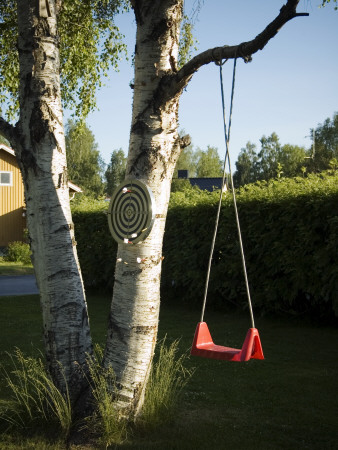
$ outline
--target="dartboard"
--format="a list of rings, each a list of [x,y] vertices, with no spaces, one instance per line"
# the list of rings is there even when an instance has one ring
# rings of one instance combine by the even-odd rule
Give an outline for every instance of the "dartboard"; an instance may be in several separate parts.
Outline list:
[[[110,231],[113,237],[118,243],[135,244],[140,241],[145,239],[151,230],[154,222],[155,214],[155,203],[153,194],[150,188],[138,180],[132,180],[123,183],[116,188],[111,198],[108,213],[108,220]]]

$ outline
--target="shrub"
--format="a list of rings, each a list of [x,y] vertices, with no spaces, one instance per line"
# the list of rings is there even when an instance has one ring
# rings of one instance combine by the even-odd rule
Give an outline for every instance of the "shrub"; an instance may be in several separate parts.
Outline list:
[[[30,249],[29,244],[19,241],[15,241],[11,243],[9,243],[8,248],[6,254],[4,258],[6,261],[13,262],[20,262],[25,265],[27,265],[31,264],[31,256],[30,258],[31,253]]]

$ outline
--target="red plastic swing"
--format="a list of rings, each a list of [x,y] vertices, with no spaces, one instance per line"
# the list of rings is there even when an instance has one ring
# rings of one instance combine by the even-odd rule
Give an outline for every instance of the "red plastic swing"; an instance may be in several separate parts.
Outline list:
[[[207,273],[202,311],[201,320],[197,325],[195,334],[191,350],[191,355],[221,360],[242,362],[252,359],[256,359],[263,360],[264,358],[262,347],[258,331],[255,327],[250,293],[245,260],[243,244],[242,240],[234,186],[230,161],[229,150],[229,141],[232,111],[235,81],[236,65],[236,57],[234,61],[229,123],[229,130],[227,135],[226,129],[223,82],[222,71],[222,61],[218,64],[220,68],[220,80],[223,112],[224,132],[226,148],[222,186],[220,195],[213,238],[211,248]],[[234,206],[236,220],[244,274],[252,327],[248,331],[241,349],[237,349],[216,345],[213,341],[207,325],[204,321],[204,313],[206,304],[208,287],[212,260],[215,244],[220,214],[222,199],[222,195],[225,186],[226,170],[226,162],[228,158],[229,172],[233,194]]]
[[[264,358],[262,347],[258,331],[256,328],[250,328],[248,331],[241,350],[214,344],[206,322],[199,322],[196,329],[190,355],[222,360],[243,362],[252,359],[258,359],[263,360]]]

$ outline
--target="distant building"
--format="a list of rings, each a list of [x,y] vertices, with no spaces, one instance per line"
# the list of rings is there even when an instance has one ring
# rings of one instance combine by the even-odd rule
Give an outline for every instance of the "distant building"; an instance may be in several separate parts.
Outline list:
[[[14,150],[3,144],[0,144],[0,247],[6,247],[11,241],[24,241],[24,231],[26,227],[26,210],[24,196],[24,188],[21,173],[17,163]],[[70,198],[74,197],[75,193],[82,192],[81,188],[70,182],[69,185]]]
[[[189,175],[188,170],[178,170],[178,178],[181,179],[188,179],[188,180],[192,186],[196,186],[200,189],[202,190],[206,190],[211,192],[215,190],[220,190],[222,187],[222,178],[220,177],[213,177],[193,178],[189,178]]]
[[[26,227],[26,219],[23,183],[21,173],[17,163],[14,150],[0,143],[0,246],[7,246],[9,242],[16,241],[22,241],[24,238],[24,230]]]

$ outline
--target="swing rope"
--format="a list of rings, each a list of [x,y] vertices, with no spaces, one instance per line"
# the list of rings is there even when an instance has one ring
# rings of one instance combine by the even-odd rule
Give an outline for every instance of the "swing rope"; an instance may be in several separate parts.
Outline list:
[[[226,184],[226,164],[228,160],[228,164],[231,186],[233,193],[234,207],[239,241],[241,254],[242,264],[244,274],[247,296],[251,320],[252,328],[255,328],[251,297],[250,292],[247,272],[242,238],[238,212],[236,199],[236,195],[233,180],[229,150],[229,146],[234,94],[236,72],[237,58],[234,59],[231,96],[228,131],[227,133],[223,82],[222,67],[227,60],[216,63],[220,68],[220,80],[224,130],[225,144],[226,149],[224,161],[224,165],[222,183],[222,187],[219,200],[214,231],[208,264],[207,274],[205,286],[204,295],[201,318],[201,322],[204,322],[204,316],[206,304],[212,261],[215,245],[219,222],[222,199],[223,192]]]

